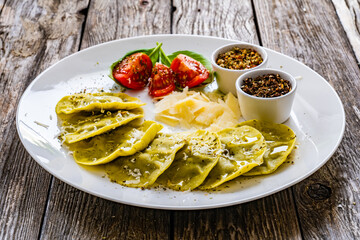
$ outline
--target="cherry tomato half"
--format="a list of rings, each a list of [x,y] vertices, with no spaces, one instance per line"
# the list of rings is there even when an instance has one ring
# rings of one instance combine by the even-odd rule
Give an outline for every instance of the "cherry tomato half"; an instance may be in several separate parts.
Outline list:
[[[182,88],[186,87],[186,86],[190,88],[194,87],[200,84],[206,80],[209,76],[209,72],[204,66],[204,65],[192,58],[188,56],[181,54],[180,54],[172,61],[171,65],[171,69],[175,72],[177,80],[177,81]]]
[[[115,66],[113,70],[113,76],[119,83],[128,88],[133,89],[142,89],[147,85],[149,77],[150,77],[152,68],[152,64],[151,60],[149,56],[143,53],[134,53],[124,59]]]
[[[154,97],[158,97],[166,95],[170,93],[174,90],[175,90],[175,75],[173,71],[168,67],[167,66],[160,63],[156,63],[152,70],[152,72],[151,76],[149,80],[149,94]]]

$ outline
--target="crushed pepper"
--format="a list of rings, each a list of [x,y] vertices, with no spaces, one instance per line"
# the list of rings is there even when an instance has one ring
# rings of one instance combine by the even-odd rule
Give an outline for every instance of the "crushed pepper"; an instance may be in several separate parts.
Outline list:
[[[263,62],[263,60],[260,54],[256,51],[252,49],[248,49],[244,48],[234,47],[233,49],[224,53],[220,54],[217,58],[216,63],[221,67],[234,70],[240,70],[249,69],[255,67],[259,65]]]
[[[292,88],[291,83],[287,80],[283,79],[279,74],[266,74],[268,75],[259,76],[255,78],[254,79],[250,78],[245,79],[241,87],[241,88],[245,93],[258,97],[269,98],[281,96],[286,94],[290,92]]]

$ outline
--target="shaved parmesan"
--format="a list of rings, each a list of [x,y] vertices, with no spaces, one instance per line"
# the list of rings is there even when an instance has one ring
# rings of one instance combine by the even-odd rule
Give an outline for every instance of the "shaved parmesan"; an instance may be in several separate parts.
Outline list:
[[[162,100],[155,104],[155,116],[156,120],[174,127],[178,126],[189,129],[193,128],[200,129],[198,128],[205,129],[212,131],[217,131],[224,128],[232,126],[238,123],[241,114],[237,98],[230,93],[225,96],[223,101],[220,95],[217,97],[211,96],[211,101],[204,93],[192,91],[190,91],[186,88],[181,92],[175,92],[163,98]]]

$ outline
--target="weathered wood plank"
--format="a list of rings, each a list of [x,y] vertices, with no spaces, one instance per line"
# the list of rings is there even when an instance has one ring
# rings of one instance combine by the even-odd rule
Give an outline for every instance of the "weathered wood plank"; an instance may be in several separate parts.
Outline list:
[[[207,35],[239,40],[254,43],[258,43],[258,39],[254,22],[252,6],[251,5],[251,1],[247,0],[235,5],[233,1],[229,0],[223,1],[212,1],[208,0],[198,1],[186,1],[174,0],[173,3],[175,8],[173,19],[173,33],[182,34],[190,34]]]
[[[171,7],[170,2],[165,0],[157,1],[142,0],[140,1],[129,1],[120,1],[116,3],[112,1],[96,1],[91,4],[81,47],[84,48],[115,39],[137,36],[155,34],[170,34],[170,11]]]
[[[45,1],[34,2],[30,1],[1,1],[2,7],[0,18],[0,102],[1,109],[0,114],[0,218],[0,239],[37,239],[46,203],[51,176],[35,163],[27,153],[20,142],[16,132],[15,117],[16,107],[20,97],[24,90],[34,77],[54,62],[78,49],[83,16],[78,14],[79,9],[83,9],[84,1],[77,2],[67,1],[54,5]]]
[[[354,0],[332,0],[337,14],[351,44],[354,52],[357,59],[358,65],[360,62],[360,31],[359,33],[360,25],[359,19],[360,15],[360,6],[358,1]]]
[[[0,15],[1,13],[1,12],[5,4],[5,1],[7,0],[0,0]]]
[[[174,233],[175,239],[301,239],[297,223],[294,203],[292,200],[291,191],[284,191],[267,198],[236,206],[211,210],[179,212],[175,212],[174,223]]]
[[[221,209],[203,211],[187,212],[175,212],[174,217],[174,239],[180,239],[276,239],[300,239],[301,235],[298,223],[293,199],[291,194],[291,190],[286,190],[272,196],[245,204]],[[232,1],[174,1],[174,5],[177,9],[174,13],[173,26],[173,33],[199,34],[223,37],[255,43],[259,43],[254,22],[251,1],[242,1],[237,4]]]
[[[360,182],[359,178],[360,166],[360,144],[359,117],[358,110],[360,106],[360,84],[359,77],[360,73],[355,56],[332,5],[330,1],[277,1],[267,2],[256,0],[255,5],[262,41],[265,46],[277,50],[300,60],[315,70],[327,79],[334,87],[338,93],[344,105],[347,119],[345,135],[339,148],[326,165],[310,177],[294,187],[294,193],[299,214],[304,239],[360,239],[360,193]]]
[[[41,237],[43,239],[60,239],[64,238],[81,239],[165,239],[169,238],[170,232],[170,216],[171,212],[140,208],[128,206],[112,202],[92,196],[71,187],[55,179],[53,184],[48,207],[44,221],[44,226]],[[119,38],[149,34],[170,33],[170,2],[165,0],[159,1],[102,1],[91,1],[89,9],[81,48],[85,48],[100,43]]]
[[[169,235],[169,212],[157,210],[138,208],[116,203],[92,196],[81,191],[73,188],[59,180],[55,180],[52,187],[49,203],[44,221],[44,226],[41,239],[167,239]]]

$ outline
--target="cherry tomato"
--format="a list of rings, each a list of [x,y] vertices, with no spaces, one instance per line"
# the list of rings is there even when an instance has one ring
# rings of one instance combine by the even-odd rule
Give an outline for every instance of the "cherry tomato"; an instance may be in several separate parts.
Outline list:
[[[166,95],[170,93],[174,90],[175,90],[175,75],[173,71],[168,67],[167,66],[160,63],[156,63],[152,70],[152,72],[151,76],[149,80],[149,94],[154,97],[158,97]]]
[[[151,60],[149,56],[143,53],[135,53],[129,56],[128,56],[116,65],[113,70],[113,76],[119,83],[128,88],[133,89],[142,89],[147,85],[149,77],[150,77],[152,68],[152,64]]]
[[[186,87],[186,86],[190,88],[194,87],[200,84],[206,80],[209,76],[209,71],[198,61],[188,56],[181,54],[179,54],[172,62],[170,68],[175,72],[177,79],[177,81],[181,87]]]

